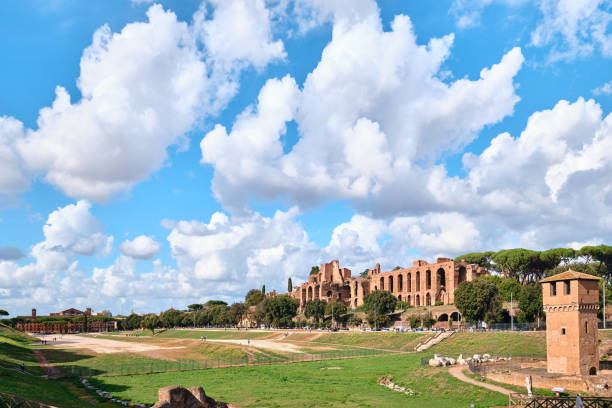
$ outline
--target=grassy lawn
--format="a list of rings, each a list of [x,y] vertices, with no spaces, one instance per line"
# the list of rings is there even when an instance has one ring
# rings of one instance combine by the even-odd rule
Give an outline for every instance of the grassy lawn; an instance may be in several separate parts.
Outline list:
[[[44,402],[62,407],[94,407],[89,403],[81,400],[68,389],[73,385],[63,381],[48,380],[42,377],[43,372],[32,353],[30,344],[37,340],[18,331],[4,327],[0,327],[0,392],[14,395],[33,400]],[[21,363],[25,364],[25,369],[28,374],[21,373],[18,368]]]
[[[322,407],[365,407],[369,406],[402,407],[466,407],[473,402],[476,407],[487,407],[507,404],[507,397],[456,380],[444,369],[420,367],[420,355],[406,354],[371,358],[249,367],[238,367],[186,372],[112,377],[97,377],[91,382],[119,397],[137,402],[154,403],[156,399],[158,387],[176,384],[184,386],[202,385],[208,395],[216,399],[234,403],[243,407]],[[392,374],[394,382],[417,391],[417,396],[408,396],[388,389],[377,384],[378,377]]]
[[[412,351],[418,343],[426,341],[426,339],[433,335],[429,333],[404,333],[382,332],[353,332],[345,333],[341,332],[339,333],[330,333],[314,339],[313,343],[333,344],[383,349],[399,351]],[[294,335],[289,338],[292,339],[297,335]]]
[[[542,332],[471,332],[456,333],[449,338],[427,350],[428,355],[436,353],[454,357],[462,353],[466,357],[475,354],[482,354],[486,353],[494,355],[509,356],[513,356],[546,357],[546,333]]]

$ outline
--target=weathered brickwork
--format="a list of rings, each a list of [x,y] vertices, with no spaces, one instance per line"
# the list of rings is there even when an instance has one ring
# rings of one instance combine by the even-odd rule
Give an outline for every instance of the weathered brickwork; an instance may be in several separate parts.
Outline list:
[[[367,271],[367,277],[352,277],[350,269],[340,268],[338,260],[334,260],[329,263],[322,264],[318,273],[309,276],[308,281],[296,287],[290,295],[299,300],[301,310],[309,300],[318,299],[343,302],[348,308],[354,308],[363,304],[364,297],[372,291],[381,290],[386,290],[390,292],[400,300],[414,306],[423,306],[432,305],[438,302],[445,304],[454,304],[454,291],[461,282],[470,281],[486,273],[485,269],[475,264],[469,264],[465,262],[459,262],[446,258],[438,258],[435,263],[430,264],[422,260],[414,261],[412,268],[404,268],[381,273],[379,264]]]
[[[599,305],[598,277],[572,271],[567,271],[542,280],[543,300],[544,309],[546,313],[547,343],[547,369],[549,373],[555,373],[577,375],[596,375],[599,367],[597,319],[597,312]]]

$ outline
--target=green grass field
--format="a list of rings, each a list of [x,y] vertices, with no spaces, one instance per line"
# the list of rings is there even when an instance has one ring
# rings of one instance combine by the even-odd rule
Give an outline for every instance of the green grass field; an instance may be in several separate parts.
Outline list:
[[[69,388],[74,386],[65,381],[48,380],[42,377],[43,373],[32,353],[30,344],[37,340],[18,331],[4,327],[0,327],[0,392],[18,396],[29,399],[56,405],[62,407],[73,407],[78,408],[95,406],[78,398]],[[26,373],[21,373],[18,368],[22,362],[25,366]]]
[[[139,402],[151,403],[155,402],[158,388],[174,384],[185,386],[202,385],[208,395],[220,400],[231,402],[243,407],[366,407],[370,406],[401,407],[465,407],[472,403],[477,407],[487,407],[507,404],[507,397],[460,382],[449,375],[446,370],[420,366],[420,355],[414,354],[399,355],[357,359],[250,367],[237,367],[198,371],[131,376],[97,377],[91,381],[121,398]],[[391,374],[394,382],[417,391],[417,396],[408,396],[388,389],[377,384],[378,377]]]
[[[466,357],[475,354],[482,354],[487,353],[492,355],[511,356],[546,357],[546,339],[545,332],[476,332],[472,333],[466,332],[456,333],[449,338],[427,350],[428,355],[435,353],[455,357],[461,353]]]

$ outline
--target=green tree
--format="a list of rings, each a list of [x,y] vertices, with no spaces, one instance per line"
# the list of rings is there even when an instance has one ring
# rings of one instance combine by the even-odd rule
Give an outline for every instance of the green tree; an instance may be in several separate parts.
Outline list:
[[[388,314],[393,312],[397,304],[397,298],[387,291],[376,291],[368,293],[364,298],[364,309],[366,312],[366,318],[371,326],[384,327],[390,324],[390,319]]]
[[[206,306],[220,306],[218,305],[226,306],[228,305],[227,302],[220,300],[209,300],[203,305]]]
[[[460,284],[455,292],[455,304],[464,318],[469,323],[475,323],[483,320],[489,323],[496,322],[501,316],[501,303],[498,289],[496,285],[489,280],[483,279],[477,279],[473,281],[465,281]]]
[[[154,314],[149,314],[144,317],[144,318],[142,322],[143,323],[145,328],[150,329],[153,335],[154,333],[155,328],[159,325],[159,317]]]
[[[491,251],[485,252],[477,252],[461,255],[455,258],[455,261],[458,262],[465,261],[472,264],[477,264],[482,267],[489,268],[491,267],[491,256],[495,253]]]
[[[261,292],[264,296],[266,294],[265,283],[263,286],[262,284],[262,288]]]
[[[324,318],[327,302],[323,300],[319,299],[314,299],[306,302],[304,309],[304,314],[306,318],[313,318],[318,325],[320,320]]]
[[[495,263],[495,268],[509,277],[519,280],[523,285],[529,282],[534,282],[542,278],[546,269],[549,269],[549,265],[540,258],[540,252],[521,248],[507,249],[496,252],[492,255],[492,259]]]
[[[402,269],[402,267],[401,266],[397,266],[393,268],[393,271]]]
[[[290,276],[288,279],[288,291],[290,294],[293,290],[292,278]]]
[[[299,305],[298,300],[286,295],[281,295],[265,299],[265,319],[266,324],[277,327],[293,327],[292,318],[296,316]]]
[[[8,316],[9,314],[6,310],[0,309],[0,316]]]
[[[362,272],[361,272],[359,276],[362,278],[368,278],[369,276],[369,272],[368,274],[369,270],[367,269],[366,269]]]
[[[480,279],[488,280],[495,284],[500,292],[501,300],[506,301],[511,301],[511,294],[513,294],[513,297],[516,301],[520,292],[522,288],[521,284],[514,278],[502,278],[496,275],[486,275],[479,278]]]
[[[83,315],[82,326],[82,330],[80,330],[84,333],[88,332],[88,318],[87,314],[85,314]]]
[[[411,316],[410,314],[409,323],[410,327],[414,329],[420,327],[421,323],[421,316],[416,314],[412,314]]]
[[[312,266],[309,275],[315,275],[319,273],[320,271],[320,267],[318,266]]]
[[[245,304],[248,306],[255,306],[262,302],[265,298],[265,297],[260,290],[256,289],[252,289],[247,292],[245,299]]]
[[[375,291],[371,292],[364,297],[364,310],[367,312],[374,311],[378,314],[385,315],[394,312],[397,304],[397,298],[390,293],[391,292],[380,290],[382,291]]]
[[[518,317],[518,321],[522,323],[527,322],[534,322],[543,314],[542,291],[540,284],[536,283],[531,283],[523,287],[518,298],[518,304],[520,311]]]
[[[612,279],[612,246],[604,245],[597,246],[586,246],[581,248],[577,253],[581,256],[587,257],[588,260],[592,260],[597,262],[597,271],[598,275],[605,278],[609,283]]]
[[[557,267],[560,263],[567,264],[576,257],[576,251],[571,248],[553,248],[548,250],[540,252],[540,259],[548,266],[547,269],[551,269]]]
[[[241,323],[243,319],[247,312],[247,306],[243,303],[234,303],[230,308],[230,314],[232,318],[233,323],[237,325]]]
[[[339,302],[335,301],[334,301],[327,303],[327,304],[325,308],[325,315],[328,316],[332,316],[332,312],[334,317],[336,319],[337,319],[341,316],[346,314],[347,312],[347,308],[344,303]]]
[[[356,327],[354,326],[361,326],[363,323],[363,319],[355,315],[352,315],[348,318],[347,323],[350,326]]]
[[[200,310],[204,307],[203,306],[202,304],[191,304],[187,306],[189,311],[195,311]]]
[[[422,326],[428,329],[432,327],[436,322],[436,319],[432,318],[431,315],[427,314],[424,314],[422,318]]]

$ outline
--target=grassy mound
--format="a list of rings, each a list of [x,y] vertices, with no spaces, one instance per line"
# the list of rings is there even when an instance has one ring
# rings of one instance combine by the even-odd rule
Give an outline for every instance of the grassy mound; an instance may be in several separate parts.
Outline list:
[[[358,359],[248,367],[223,368],[211,370],[131,376],[97,377],[91,381],[120,397],[147,403],[155,402],[158,388],[178,383],[184,386],[201,385],[209,395],[219,400],[231,402],[242,407],[339,407],[346,408],[372,406],[399,407],[465,407],[473,403],[478,407],[500,406],[507,403],[507,397],[462,382],[449,375],[447,370],[420,366],[420,354],[404,354],[398,355]],[[408,396],[377,384],[377,378],[391,374],[395,383],[416,391],[416,396]]]
[[[435,353],[455,357],[460,354],[467,356],[487,353],[493,355],[505,356],[546,357],[546,333],[542,331],[538,332],[476,332],[472,333],[468,332],[456,333],[447,339],[427,350],[428,355]]]

